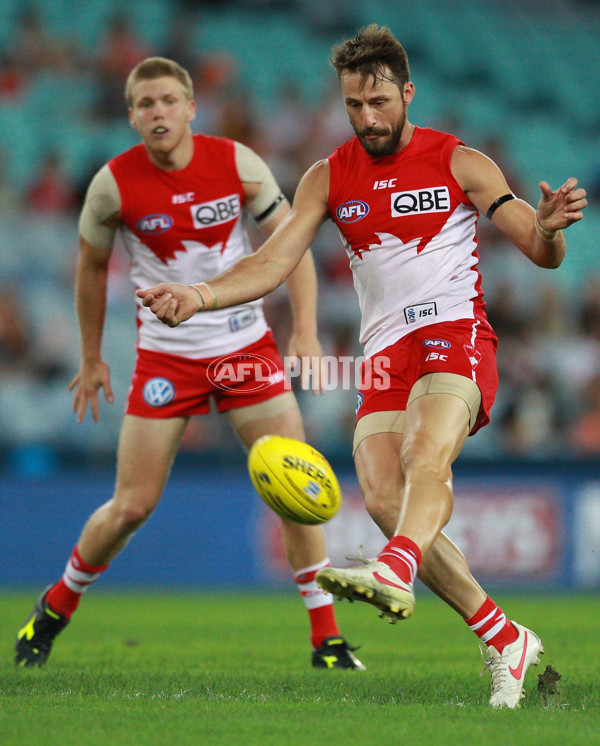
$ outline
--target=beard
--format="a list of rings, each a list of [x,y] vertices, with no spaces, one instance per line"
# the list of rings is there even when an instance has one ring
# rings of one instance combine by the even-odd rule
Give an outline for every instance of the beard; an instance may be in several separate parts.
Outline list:
[[[399,143],[406,120],[406,113],[400,121],[389,130],[376,127],[372,127],[361,130],[354,128],[357,136],[364,150],[371,156],[376,157],[380,157],[392,155],[397,152]],[[379,135],[384,137],[374,141],[365,139],[367,135]]]

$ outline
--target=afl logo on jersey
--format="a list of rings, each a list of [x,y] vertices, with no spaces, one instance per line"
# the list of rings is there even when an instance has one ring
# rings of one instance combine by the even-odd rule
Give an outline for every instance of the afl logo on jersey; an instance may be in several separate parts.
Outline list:
[[[337,218],[342,222],[347,223],[352,223],[362,219],[369,213],[370,209],[369,205],[365,202],[360,200],[351,200],[344,203],[337,208],[336,213]]]
[[[426,347],[441,348],[446,349],[451,347],[451,343],[445,340],[441,339],[428,339],[423,342]]]
[[[143,391],[143,397],[147,404],[153,407],[161,407],[170,403],[175,397],[175,388],[171,381],[165,378],[159,377],[149,380],[145,385]]]
[[[173,226],[173,220],[170,216],[163,214],[151,214],[140,219],[137,223],[138,230],[146,234],[157,235],[165,232]]]

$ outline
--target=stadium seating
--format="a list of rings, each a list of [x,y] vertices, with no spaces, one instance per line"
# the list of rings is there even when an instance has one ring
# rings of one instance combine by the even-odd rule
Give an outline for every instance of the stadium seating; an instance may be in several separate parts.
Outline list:
[[[597,49],[600,32],[600,13],[579,9],[577,3],[553,3],[552,18],[514,2],[501,3],[490,0],[431,0],[421,3],[403,3],[384,0],[353,0],[339,5],[357,25],[373,22],[389,25],[408,50],[417,92],[410,117],[422,126],[451,127],[468,144],[478,148],[490,137],[499,137],[530,201],[537,199],[540,178],[555,186],[573,172],[585,183],[600,173],[600,98],[595,93],[600,72]],[[134,30],[155,53],[164,53],[176,9],[187,13],[196,51],[203,55],[225,52],[237,61],[239,87],[266,112],[276,111],[281,90],[295,81],[310,113],[325,105],[335,74],[327,62],[332,45],[343,37],[341,19],[340,32],[322,33],[292,0],[287,7],[280,3],[266,12],[259,2],[179,4],[170,0],[99,0],[77,3],[66,0],[33,0],[27,5],[38,12],[48,34],[75,46],[88,63],[66,71],[45,71],[35,76],[23,95],[13,100],[0,100],[0,130],[3,134],[2,155],[5,180],[23,194],[48,149],[57,151],[71,177],[82,185],[97,166],[137,141],[125,118],[107,121],[92,115],[99,101],[94,65],[96,51],[111,18],[118,12],[125,12]],[[72,307],[72,269],[77,256],[75,218],[55,221],[23,219],[17,215],[0,215],[0,262],[4,279],[13,280],[45,300],[33,310],[38,326],[49,312],[74,323]],[[555,281],[570,291],[581,275],[600,272],[596,238],[600,230],[600,210],[591,207],[583,224],[572,229],[573,249]],[[109,309],[109,347],[117,380],[127,382],[132,351],[118,343],[130,328],[120,320],[134,317],[132,308]],[[0,5],[0,53],[11,50],[23,4],[18,0],[4,0]],[[0,397],[0,420],[11,416],[17,400],[27,410],[24,392],[17,387]],[[118,429],[119,411],[103,435],[108,443]],[[69,356],[76,362],[78,342],[72,326]],[[64,425],[61,437],[73,437],[62,417],[54,418],[53,429]],[[33,422],[42,422],[32,409]]]

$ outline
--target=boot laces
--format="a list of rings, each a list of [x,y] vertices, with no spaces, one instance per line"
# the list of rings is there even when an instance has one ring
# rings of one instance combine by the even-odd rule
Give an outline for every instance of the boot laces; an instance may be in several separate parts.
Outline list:
[[[506,680],[507,662],[502,655],[495,656],[491,656],[489,652],[485,646],[480,645],[480,650],[484,665],[481,674],[483,678],[489,670],[491,679],[491,694],[496,693],[502,689]]]
[[[363,545],[361,544],[358,549],[358,554],[349,554],[345,555],[345,559],[352,561],[358,562],[366,565],[378,562],[378,558],[370,558],[364,557],[363,552]]]

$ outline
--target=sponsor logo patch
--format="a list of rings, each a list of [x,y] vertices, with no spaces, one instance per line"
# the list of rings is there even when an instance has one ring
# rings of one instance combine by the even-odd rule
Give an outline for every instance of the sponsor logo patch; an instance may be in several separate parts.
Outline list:
[[[407,324],[412,324],[424,319],[432,317],[437,315],[437,308],[435,302],[428,302],[430,303],[419,304],[405,308],[404,313]]]
[[[392,217],[403,217],[411,215],[427,213],[450,212],[450,197],[448,187],[442,186],[410,191],[397,192],[391,193],[391,213]]]
[[[147,404],[153,407],[161,407],[170,403],[175,397],[175,388],[171,381],[165,378],[159,377],[149,380],[145,385],[143,391],[143,397]]]
[[[253,324],[256,319],[256,314],[253,308],[249,308],[240,311],[230,316],[229,321],[230,330],[233,332],[239,331]]]
[[[172,204],[184,204],[187,202],[191,202],[195,197],[195,192],[189,192],[181,194],[172,195]]]
[[[173,225],[174,221],[169,215],[163,214],[151,214],[140,219],[137,223],[137,227],[139,231],[149,235],[157,235],[168,231]]]
[[[365,202],[360,200],[351,200],[344,203],[337,208],[336,213],[337,218],[342,222],[347,223],[352,223],[362,219],[369,213],[370,209],[369,205]]]
[[[225,223],[235,219],[241,214],[241,206],[239,194],[233,194],[228,196],[204,203],[191,205],[190,210],[193,222],[195,228],[200,229]]]
[[[426,362],[438,360],[438,361],[445,362],[448,360],[448,355],[443,354],[435,351],[432,351],[426,356],[425,361]]]
[[[447,349],[451,347],[451,343],[445,340],[441,339],[428,339],[423,342],[426,347],[441,348]]]

